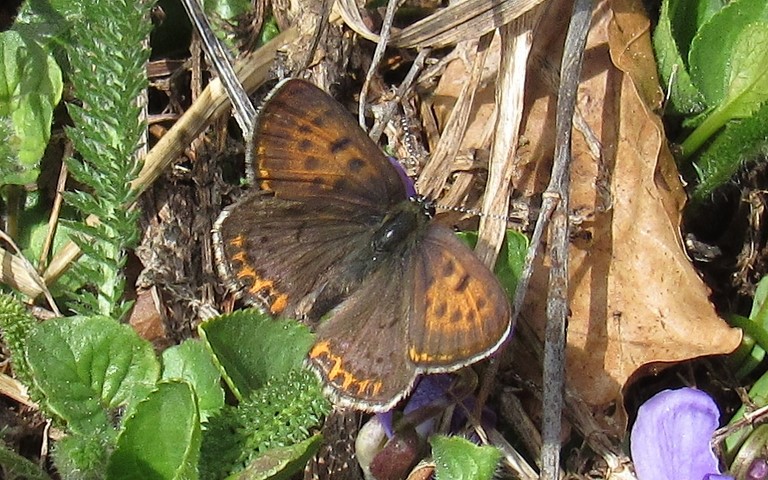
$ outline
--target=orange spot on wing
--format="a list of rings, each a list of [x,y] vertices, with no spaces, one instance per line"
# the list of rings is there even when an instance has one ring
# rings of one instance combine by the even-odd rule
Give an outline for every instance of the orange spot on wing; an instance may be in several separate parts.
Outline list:
[[[245,239],[244,235],[239,235],[234,238],[230,240],[230,245],[231,245],[239,249],[243,248],[245,244],[246,239]],[[237,255],[244,255],[244,252],[241,252]]]
[[[274,315],[278,315],[286,308],[288,299],[286,294],[279,294],[274,300],[270,308],[270,312]]]
[[[251,266],[243,265],[236,273],[236,277],[239,279],[252,278],[257,278],[256,272]]]
[[[247,257],[245,251],[241,251],[236,254],[232,256],[232,260],[240,262],[241,264],[246,265],[247,263]]]
[[[252,284],[249,288],[249,291],[255,295],[263,290],[272,291],[274,287],[274,282],[271,280],[269,280],[255,276]]]
[[[348,395],[364,399],[370,399],[376,397],[384,386],[381,380],[373,379],[364,379],[356,378],[355,375],[344,367],[344,360],[341,356],[334,354],[328,341],[320,341],[313,346],[308,356],[320,365],[327,376],[328,381],[334,385],[334,387]]]

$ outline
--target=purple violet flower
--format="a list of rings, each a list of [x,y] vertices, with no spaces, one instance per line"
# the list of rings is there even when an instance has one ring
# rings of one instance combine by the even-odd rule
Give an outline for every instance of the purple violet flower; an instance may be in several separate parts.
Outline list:
[[[415,197],[417,194],[415,188],[415,184],[413,180],[409,177],[407,173],[398,160],[392,157],[387,157],[390,162],[396,170],[402,182],[405,187],[406,193],[407,198]]]
[[[638,480],[701,480],[732,479],[732,477],[721,475],[719,462],[710,445],[713,433],[719,426],[719,410],[712,398],[703,391],[690,388],[682,388],[675,390],[663,390],[647,401],[639,408],[636,420],[631,432],[631,453]]]

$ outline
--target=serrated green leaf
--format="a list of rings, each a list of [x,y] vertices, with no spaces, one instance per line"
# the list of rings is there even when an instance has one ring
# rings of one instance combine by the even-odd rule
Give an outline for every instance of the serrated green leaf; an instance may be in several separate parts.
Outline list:
[[[124,407],[128,412],[153,389],[159,376],[159,366],[151,345],[139,337],[129,326],[120,324],[106,317],[73,317],[53,319],[37,325],[28,337],[25,349],[25,355],[37,388],[44,396],[44,402],[48,410],[63,419],[71,430],[87,434],[104,429],[110,422],[108,413]]]
[[[117,434],[113,429],[109,428],[102,431],[89,433],[70,433],[54,443],[53,458],[56,468],[56,473],[63,479],[92,480],[103,480],[106,476],[106,469],[109,455],[114,449]]]
[[[224,393],[221,383],[221,374],[214,364],[210,353],[199,340],[188,339],[179,345],[166,349],[163,353],[163,379],[183,379],[192,385],[197,396],[201,419],[202,423],[211,415],[220,410],[224,405]]]
[[[145,401],[138,404],[133,414],[125,420],[125,426],[117,441],[117,447],[110,459],[107,478],[111,480],[134,479],[158,480],[185,479],[193,480],[198,478],[197,468],[201,442],[201,434],[196,397],[191,386],[185,381],[160,382],[156,391],[152,392]]]
[[[220,369],[225,380],[238,398],[242,399],[265,384],[270,378],[282,376],[301,365],[313,342],[313,336],[307,327],[294,321],[276,320],[254,309],[248,309],[213,318],[201,324],[199,328],[200,336],[213,354],[215,362]]]
[[[52,56],[39,45],[15,31],[0,32],[0,126],[0,132],[4,138],[0,138],[5,148],[0,157],[0,185],[9,184],[27,184],[35,181],[39,173],[39,163],[49,140],[53,110],[61,98],[63,87],[61,71]]]
[[[295,369],[278,378],[274,378],[248,396],[236,407],[227,406],[210,418],[206,429],[203,433],[200,470],[202,479],[219,479],[243,470],[257,458],[272,449],[302,442],[310,436],[309,432],[319,426],[321,419],[331,409],[328,401],[324,398],[317,377],[305,369]]]
[[[430,440],[434,460],[436,467],[436,480],[492,480],[502,454],[497,448],[490,446],[478,446],[463,438],[455,437],[434,436]]]
[[[257,458],[243,471],[227,478],[231,480],[288,480],[295,474],[302,470],[307,463],[318,450],[322,442],[322,437],[319,433],[299,443],[283,447],[277,447],[269,450]]]
[[[15,374],[17,378],[29,387],[32,381],[29,367],[24,356],[24,350],[25,340],[29,333],[36,326],[36,321],[26,310],[17,299],[4,293],[0,293],[0,333],[5,344],[10,351]]]

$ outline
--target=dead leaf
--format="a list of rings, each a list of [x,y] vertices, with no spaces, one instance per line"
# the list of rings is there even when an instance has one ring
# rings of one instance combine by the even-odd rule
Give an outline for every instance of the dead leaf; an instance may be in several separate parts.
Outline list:
[[[625,423],[621,394],[626,381],[640,366],[657,362],[677,362],[706,355],[729,353],[739,345],[741,334],[719,318],[708,298],[709,291],[692,266],[683,249],[679,229],[685,196],[659,117],[653,111],[660,99],[650,41],[650,24],[639,1],[627,0],[597,4],[576,107],[599,142],[599,159],[592,155],[584,132],[574,131],[571,210],[582,222],[573,226],[570,253],[570,309],[567,354],[567,385],[597,410],[615,410],[611,433],[622,434]],[[554,101],[551,94],[533,97],[523,136],[533,141],[521,155],[518,189],[541,192],[542,170],[551,164],[552,136],[543,129],[553,126]],[[548,272],[542,259],[532,282],[522,319],[532,323],[543,339]],[[530,78],[530,84],[537,85],[537,78]],[[557,57],[546,57],[555,64]]]

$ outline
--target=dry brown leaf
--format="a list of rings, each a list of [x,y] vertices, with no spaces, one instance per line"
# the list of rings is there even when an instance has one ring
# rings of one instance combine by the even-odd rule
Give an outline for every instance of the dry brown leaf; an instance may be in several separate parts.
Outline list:
[[[570,254],[570,309],[567,354],[567,386],[599,410],[615,407],[614,432],[620,434],[624,425],[621,392],[629,377],[641,366],[656,362],[676,362],[701,356],[731,352],[740,343],[740,331],[730,328],[716,313],[708,298],[709,293],[684,252],[678,229],[685,196],[658,116],[652,110],[660,99],[650,42],[650,26],[639,1],[623,0],[596,6],[578,98],[578,109],[600,142],[600,160],[591,154],[583,133],[574,132],[571,209],[582,221],[573,227]],[[541,191],[542,170],[551,163],[551,136],[543,128],[553,125],[551,94],[533,97],[524,137],[534,140],[523,154],[518,186],[525,191]],[[534,324],[542,339],[548,271],[540,265],[532,281],[523,319]]]

